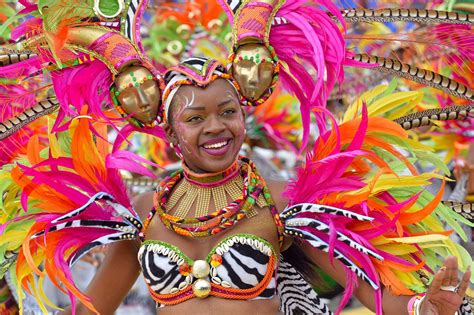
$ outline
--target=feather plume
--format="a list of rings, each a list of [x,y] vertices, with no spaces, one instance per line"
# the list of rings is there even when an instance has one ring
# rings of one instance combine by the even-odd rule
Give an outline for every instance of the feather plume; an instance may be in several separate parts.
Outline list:
[[[108,150],[100,149],[104,140],[104,133],[94,140],[88,119],[80,118],[71,125],[72,140],[71,147],[71,157],[65,157],[42,159],[33,154],[31,158],[37,165],[31,166],[20,164],[12,169],[11,176],[15,183],[22,191],[16,198],[27,215],[19,215],[3,224],[2,241],[4,236],[13,237],[11,227],[23,223],[26,229],[22,238],[17,235],[15,239],[22,239],[16,270],[17,277],[24,289],[35,288],[34,293],[42,306],[45,301],[42,297],[41,281],[47,273],[54,283],[70,295],[73,305],[75,296],[90,309],[95,310],[86,296],[77,289],[72,280],[69,266],[94,245],[105,244],[122,239],[136,238],[141,226],[138,216],[133,210],[119,171],[125,167],[129,170],[146,175],[151,175],[140,163],[146,162],[131,153],[117,152],[108,155]],[[39,277],[38,284],[34,281],[33,272]],[[44,270],[39,269],[40,263],[44,263]],[[97,127],[95,131],[106,130]]]
[[[443,188],[434,197],[424,189],[433,179],[444,177],[435,173],[418,173],[412,163],[412,158],[408,159],[398,151],[400,146],[410,148],[408,136],[401,127],[387,119],[369,116],[367,107],[362,105],[360,117],[357,111],[353,118],[333,127],[330,131],[320,134],[312,152],[307,154],[306,165],[298,171],[296,180],[290,183],[285,193],[289,201],[289,208],[302,203],[310,203],[325,209],[323,213],[310,212],[308,208],[289,214],[289,218],[301,223],[300,227],[291,226],[293,235],[300,236],[312,243],[317,236],[319,244],[326,244],[328,253],[343,262],[347,271],[354,276],[358,276],[372,284],[377,284],[376,291],[377,313],[381,313],[381,292],[377,289],[379,280],[396,294],[409,294],[424,288],[415,271],[422,270],[431,273],[442,260],[436,257],[436,249],[449,247],[449,254],[458,255],[463,262],[471,262],[446,235],[452,233],[443,229],[439,219],[445,215],[463,222],[468,222],[454,213],[447,214],[440,202]],[[451,219],[453,228],[464,236],[458,223]],[[308,218],[321,222],[316,225],[302,222]],[[348,212],[332,213],[327,210],[332,207]],[[345,293],[345,301],[353,292],[350,286]],[[352,268],[350,261],[357,263],[361,271]],[[397,277],[399,270],[408,274],[401,279]],[[431,255],[434,259],[427,260],[425,255]],[[414,152],[416,157],[416,149],[411,148],[409,152]],[[377,256],[368,255],[367,249]],[[463,264],[461,270],[468,266]],[[286,223],[285,211],[283,217]]]
[[[302,149],[306,146],[308,139],[311,108],[316,107],[324,108],[331,92],[336,83],[341,83],[344,77],[342,67],[346,59],[346,53],[343,35],[336,23],[331,20],[327,13],[334,14],[344,26],[341,14],[336,6],[328,1],[316,1],[320,5],[317,7],[304,0],[285,2],[276,15],[285,19],[289,23],[278,25],[274,25],[271,29],[269,40],[282,64],[280,72],[280,77],[283,87],[298,98],[302,115],[303,132]],[[324,130],[325,124],[319,123],[319,129]]]

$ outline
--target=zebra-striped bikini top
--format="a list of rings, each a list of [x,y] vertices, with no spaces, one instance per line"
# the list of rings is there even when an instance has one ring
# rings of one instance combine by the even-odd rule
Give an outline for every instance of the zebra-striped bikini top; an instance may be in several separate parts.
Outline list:
[[[195,297],[201,297],[214,296],[223,298],[245,300],[259,298],[272,298],[275,293],[276,285],[275,277],[277,261],[275,252],[272,246],[268,241],[250,234],[236,234],[225,239],[212,249],[204,260],[192,260],[176,247],[165,242],[154,240],[147,240],[142,243],[138,256],[145,280],[153,299],[161,306],[178,304]]]

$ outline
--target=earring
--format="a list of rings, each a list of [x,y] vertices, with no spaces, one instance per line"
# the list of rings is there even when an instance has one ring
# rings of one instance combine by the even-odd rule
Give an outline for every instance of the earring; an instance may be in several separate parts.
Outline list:
[[[177,156],[181,159],[183,159],[183,157],[181,153],[181,151],[179,147],[179,145],[175,145],[173,142],[170,142],[170,147],[173,148]]]

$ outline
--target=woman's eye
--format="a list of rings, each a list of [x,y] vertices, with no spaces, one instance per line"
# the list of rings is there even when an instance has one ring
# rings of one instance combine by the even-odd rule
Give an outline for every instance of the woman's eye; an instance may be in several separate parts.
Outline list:
[[[225,111],[224,111],[223,115],[231,115],[235,113],[237,111],[233,109],[229,109]]]
[[[199,116],[193,116],[189,118],[185,121],[190,122],[196,122],[201,120],[201,117]]]

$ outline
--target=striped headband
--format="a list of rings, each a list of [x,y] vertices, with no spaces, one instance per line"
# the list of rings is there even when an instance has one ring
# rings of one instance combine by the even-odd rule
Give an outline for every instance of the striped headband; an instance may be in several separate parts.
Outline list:
[[[161,114],[164,122],[167,121],[168,113],[170,106],[172,100],[181,85],[193,85],[201,87],[204,87],[208,85],[218,78],[222,78],[227,79],[240,95],[237,85],[232,78],[230,74],[228,74],[226,69],[219,61],[202,57],[193,57],[185,60],[177,66],[169,68],[164,77],[166,85],[162,97],[162,110]]]

